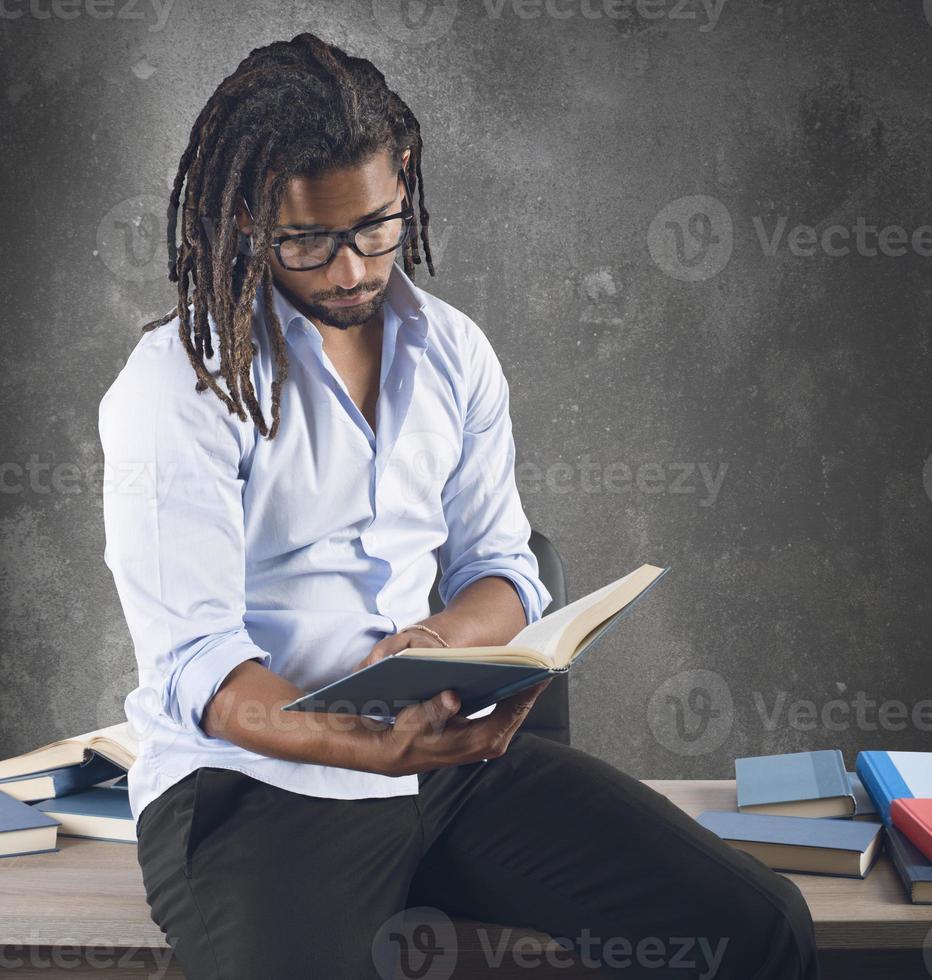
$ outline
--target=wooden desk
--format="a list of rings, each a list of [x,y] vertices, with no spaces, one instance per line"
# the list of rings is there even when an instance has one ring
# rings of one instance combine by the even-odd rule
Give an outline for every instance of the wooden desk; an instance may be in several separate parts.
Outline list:
[[[0,963],[0,971],[16,964],[22,977],[68,977],[75,980],[107,976],[183,978],[181,971],[173,963],[162,933],[150,918],[134,845],[87,841],[62,837],[59,852],[0,859],[0,943],[8,960]],[[825,951],[826,977],[925,977],[932,975],[932,906],[910,905],[892,865],[882,856],[865,880],[789,874],[799,886],[811,907],[820,951]],[[736,803],[734,781],[645,781],[693,816],[705,809],[733,809]],[[487,975],[477,928],[483,925],[496,948],[504,926],[454,919],[459,941],[459,959],[454,978]],[[566,968],[548,971],[567,980],[603,975],[592,968]],[[527,979],[528,968],[495,969],[496,980]],[[511,929],[507,940],[512,945],[525,935],[546,942],[548,936],[525,929]],[[897,964],[895,973],[875,964]],[[928,954],[929,968],[923,966],[924,943]],[[41,966],[40,961],[57,961],[59,966]],[[77,967],[83,955],[89,966]],[[531,970],[539,978],[548,970]]]

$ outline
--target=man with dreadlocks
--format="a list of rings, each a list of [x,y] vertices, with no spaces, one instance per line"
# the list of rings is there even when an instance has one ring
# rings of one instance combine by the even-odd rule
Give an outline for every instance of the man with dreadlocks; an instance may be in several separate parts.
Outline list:
[[[724,843],[638,780],[579,750],[519,728],[543,685],[464,718],[454,690],[399,711],[394,725],[355,715],[280,711],[284,703],[406,647],[503,645],[542,614],[552,599],[540,579],[516,485],[507,381],[489,341],[472,319],[412,283],[422,256],[433,275],[418,120],[377,69],[308,33],[254,50],[219,86],[198,116],[181,159],[167,211],[171,280],[179,285],[176,309],[148,326],[101,403],[99,424],[108,475],[104,486],[105,552],[135,645],[140,681],[124,705],[141,746],[128,781],[147,902],[190,980],[389,977],[396,950],[391,919],[413,905],[545,930],[620,977],[714,976],[721,980],[787,980],[818,977],[809,912],[796,885]],[[427,615],[439,556],[442,613]]]

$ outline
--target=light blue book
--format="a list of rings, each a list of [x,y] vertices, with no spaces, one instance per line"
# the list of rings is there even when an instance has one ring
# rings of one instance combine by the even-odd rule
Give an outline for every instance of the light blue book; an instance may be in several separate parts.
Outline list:
[[[107,841],[127,843],[136,841],[135,828],[127,792],[109,787],[93,787],[84,791],[34,804],[34,809],[42,812],[60,823],[59,833],[63,836],[88,838]]]
[[[735,759],[735,765],[738,808],[742,813],[750,813],[805,817],[852,817],[856,810],[856,802],[840,749],[831,749]]]
[[[102,756],[93,754],[87,761],[25,775],[0,780],[0,791],[24,802],[40,801],[77,792],[109,779],[125,774],[125,769]]]
[[[0,857],[55,851],[60,849],[55,845],[60,822],[46,814],[37,812],[35,808],[0,791]]]
[[[819,820],[803,817],[738,813],[731,811],[705,811],[696,818],[699,823],[733,846],[755,857],[773,870],[861,878],[867,874],[880,852],[883,838],[882,823],[839,820]]]
[[[896,799],[932,798],[932,752],[904,751],[861,751],[856,758],[856,771],[875,804],[883,822],[888,827],[892,825],[890,810],[892,801]]]

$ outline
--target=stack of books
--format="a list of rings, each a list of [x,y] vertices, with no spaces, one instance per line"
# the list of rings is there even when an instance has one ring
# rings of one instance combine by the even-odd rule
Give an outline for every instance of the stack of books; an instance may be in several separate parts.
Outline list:
[[[0,761],[0,857],[58,850],[58,836],[79,837],[118,842],[136,842],[135,829],[128,798],[127,773],[138,753],[138,743],[126,722],[48,744],[27,753]]]
[[[733,811],[703,811],[696,820],[735,847],[749,853],[777,871],[865,878],[884,848],[899,873],[911,903],[932,903],[932,753],[860,752],[853,773],[846,770],[840,749],[740,758],[735,761],[737,809]]]
[[[857,772],[876,805],[885,828],[886,852],[899,873],[911,901],[916,904],[932,904],[932,752],[862,751],[858,756],[856,763]]]

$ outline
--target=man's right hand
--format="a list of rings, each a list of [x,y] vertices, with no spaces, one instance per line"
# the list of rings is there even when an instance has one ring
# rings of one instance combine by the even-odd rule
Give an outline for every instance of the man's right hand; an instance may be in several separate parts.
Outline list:
[[[396,717],[395,722],[377,733],[381,743],[379,754],[385,762],[379,770],[386,775],[395,776],[408,775],[453,765],[461,765],[501,756],[538,697],[552,681],[552,677],[498,702],[493,712],[474,720],[458,714],[461,702],[455,691],[449,690],[441,692],[429,700],[403,708]],[[443,701],[448,697],[452,700],[448,705]]]

